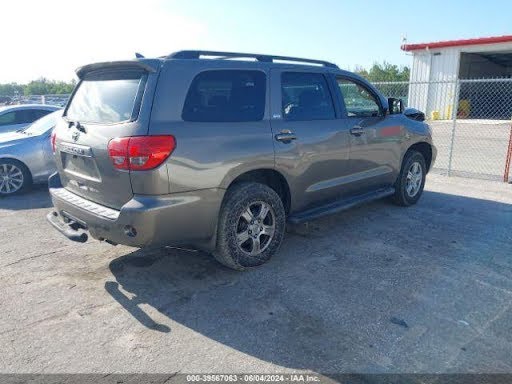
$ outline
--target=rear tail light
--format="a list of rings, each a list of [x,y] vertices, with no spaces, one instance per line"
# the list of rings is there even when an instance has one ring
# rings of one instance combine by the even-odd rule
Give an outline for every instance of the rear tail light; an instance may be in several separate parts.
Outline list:
[[[170,155],[176,147],[176,142],[174,137],[170,135],[164,136],[147,136],[125,137],[112,139],[108,145],[108,152],[115,168],[127,170],[148,170],[153,169],[161,165]]]
[[[56,134],[55,130],[52,130],[51,137],[51,144],[53,153],[57,152],[56,151]]]

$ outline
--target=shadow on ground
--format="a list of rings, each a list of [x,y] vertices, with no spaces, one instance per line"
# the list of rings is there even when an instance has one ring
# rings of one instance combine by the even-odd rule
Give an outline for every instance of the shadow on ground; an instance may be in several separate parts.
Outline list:
[[[107,282],[104,288],[144,327],[163,333],[173,332],[171,324],[158,324],[140,308],[140,304],[148,304],[169,318],[205,336],[251,356],[286,367],[327,373],[345,371],[360,372],[419,371],[434,372],[489,369],[493,372],[512,371],[507,360],[512,353],[512,340],[505,322],[501,325],[498,315],[510,316],[510,298],[503,292],[512,290],[511,234],[512,205],[427,191],[418,206],[406,209],[379,202],[314,222],[287,235],[281,251],[268,265],[243,273],[227,270],[204,253],[172,250],[139,250],[114,260],[109,264],[115,280]]]
[[[27,210],[43,208],[49,208],[53,206],[49,193],[47,185],[35,185],[28,191],[20,194],[4,197],[0,197],[0,209],[11,210]]]

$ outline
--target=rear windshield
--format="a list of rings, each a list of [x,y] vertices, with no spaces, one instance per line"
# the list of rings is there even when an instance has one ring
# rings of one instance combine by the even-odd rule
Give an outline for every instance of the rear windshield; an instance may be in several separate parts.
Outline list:
[[[88,74],[79,84],[77,89],[67,109],[66,116],[68,120],[84,123],[117,123],[132,120],[136,118],[138,113],[139,103],[145,81],[146,75],[139,71],[117,71],[115,72],[104,72]]]

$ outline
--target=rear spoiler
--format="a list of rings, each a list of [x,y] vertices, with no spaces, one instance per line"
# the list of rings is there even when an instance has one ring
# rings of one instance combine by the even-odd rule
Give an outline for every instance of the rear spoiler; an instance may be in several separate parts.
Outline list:
[[[90,64],[80,67],[75,71],[79,79],[81,79],[88,73],[95,70],[113,68],[120,67],[125,68],[142,69],[148,72],[152,73],[156,72],[159,68],[161,64],[161,60],[155,59],[147,59],[143,60],[133,60],[117,61],[103,62]]]

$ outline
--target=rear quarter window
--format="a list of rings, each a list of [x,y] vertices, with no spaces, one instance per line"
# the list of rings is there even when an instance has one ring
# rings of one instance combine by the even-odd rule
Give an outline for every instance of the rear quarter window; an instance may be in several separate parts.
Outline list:
[[[69,120],[84,123],[91,123],[110,124],[130,121],[136,119],[140,108],[140,101],[147,77],[143,72],[127,70],[128,71],[115,71],[92,73],[87,75],[79,84],[70,102],[65,115]]]
[[[265,72],[252,70],[213,70],[200,73],[194,78],[187,94],[182,114],[182,120],[196,122],[239,122],[258,121],[263,119],[265,107],[266,81]]]

